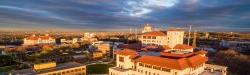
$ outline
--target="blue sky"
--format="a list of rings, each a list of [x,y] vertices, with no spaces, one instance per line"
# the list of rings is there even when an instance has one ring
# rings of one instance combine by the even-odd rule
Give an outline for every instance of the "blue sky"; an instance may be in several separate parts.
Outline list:
[[[250,32],[250,0],[0,0],[0,30],[26,30],[49,31],[126,31],[130,28],[136,28],[139,30],[144,24],[148,23],[153,25],[157,29],[165,30],[169,27],[173,27],[186,28],[191,24],[195,30],[202,31],[235,31]]]

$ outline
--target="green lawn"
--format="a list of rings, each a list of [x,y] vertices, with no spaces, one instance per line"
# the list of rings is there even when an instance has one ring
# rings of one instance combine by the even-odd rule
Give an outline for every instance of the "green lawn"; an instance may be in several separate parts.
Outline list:
[[[108,74],[108,68],[112,65],[104,64],[96,64],[94,65],[88,65],[87,68],[87,72],[91,74]]]
[[[12,70],[13,68],[13,66],[7,66],[3,67],[0,67],[0,73],[4,72],[8,72]]]

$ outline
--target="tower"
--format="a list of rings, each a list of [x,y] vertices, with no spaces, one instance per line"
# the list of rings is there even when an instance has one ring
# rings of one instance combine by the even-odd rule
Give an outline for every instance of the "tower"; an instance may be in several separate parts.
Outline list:
[[[180,29],[170,28],[167,30],[167,45],[171,48],[172,48],[178,44],[183,44],[184,32],[184,31]]]
[[[195,47],[196,47],[196,42],[197,34],[197,30],[196,32],[195,30],[194,35],[192,46]]]
[[[142,33],[151,32],[152,31],[152,27],[148,24],[146,24],[143,29]]]
[[[209,33],[207,31],[205,34],[205,39],[208,39],[209,37]]]

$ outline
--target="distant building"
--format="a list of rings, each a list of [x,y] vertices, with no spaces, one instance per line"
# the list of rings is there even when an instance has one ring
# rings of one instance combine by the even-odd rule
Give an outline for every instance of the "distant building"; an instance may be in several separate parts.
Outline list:
[[[88,33],[84,33],[84,37],[80,39],[82,40],[80,41],[84,41],[93,42],[98,41],[96,37],[95,39],[95,34],[94,33],[90,33],[86,32]]]
[[[0,46],[0,55],[5,55],[6,54],[4,50],[5,48],[5,46]]]
[[[24,38],[24,44],[22,45],[30,45],[43,44],[55,44],[56,43],[55,38],[52,37],[47,34],[44,36],[38,36],[34,35]]]
[[[57,65],[55,62],[48,62],[50,63],[46,63],[36,64],[32,67],[34,68],[19,70],[14,71],[8,74],[12,75],[86,75],[86,66],[79,63],[74,62],[70,62]]]
[[[100,51],[94,51],[93,53],[92,51],[91,58],[95,60],[97,59],[101,59],[103,57],[103,53]]]
[[[169,28],[167,31],[167,45],[172,48],[177,45],[179,44],[183,44],[184,36],[184,31],[179,29]]]
[[[205,34],[205,38],[208,39],[209,39],[209,34],[210,36],[209,32],[206,32]]]
[[[220,46],[222,47],[226,47],[242,52],[250,52],[249,48],[250,50],[250,41],[226,41],[224,40],[220,42]]]
[[[171,28],[166,31],[168,32],[160,31],[155,31],[144,33],[141,35],[140,41],[141,41],[143,45],[166,45],[170,47],[170,48],[174,48],[175,46],[179,44],[183,44],[184,32],[183,30]]]
[[[146,24],[143,29],[142,33],[151,32],[152,31],[152,27],[148,24]]]
[[[73,38],[71,39],[60,39],[62,45],[63,44],[74,44],[80,41],[79,40],[78,38]]]
[[[167,38],[166,33],[159,31],[152,31],[154,32],[149,32],[142,34],[140,39],[143,45],[167,45]]]

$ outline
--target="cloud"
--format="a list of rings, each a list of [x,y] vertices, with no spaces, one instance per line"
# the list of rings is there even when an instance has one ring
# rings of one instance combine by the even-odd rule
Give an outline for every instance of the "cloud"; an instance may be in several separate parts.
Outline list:
[[[123,14],[124,12],[126,16],[127,15],[134,17],[139,17],[146,16],[144,15],[152,12],[156,10],[168,8],[172,7],[179,2],[177,1],[179,0],[130,0],[126,2],[127,5],[126,6],[122,12]]]
[[[65,29],[88,30],[97,30],[95,31],[104,30],[115,30],[119,31],[120,29],[125,30],[131,28],[140,28],[143,24],[148,23],[152,24],[156,27],[161,27],[166,28],[170,26],[179,27],[187,27],[187,25],[191,24],[195,27],[206,28],[206,26],[218,27],[213,29],[214,28],[203,29],[207,31],[212,30],[217,30],[224,31],[222,30],[243,31],[249,31],[248,28],[250,28],[249,16],[250,8],[250,0],[21,0],[0,0],[0,29],[5,27],[10,28],[16,28],[39,29],[41,28],[46,29]],[[242,30],[241,28],[247,28]]]

